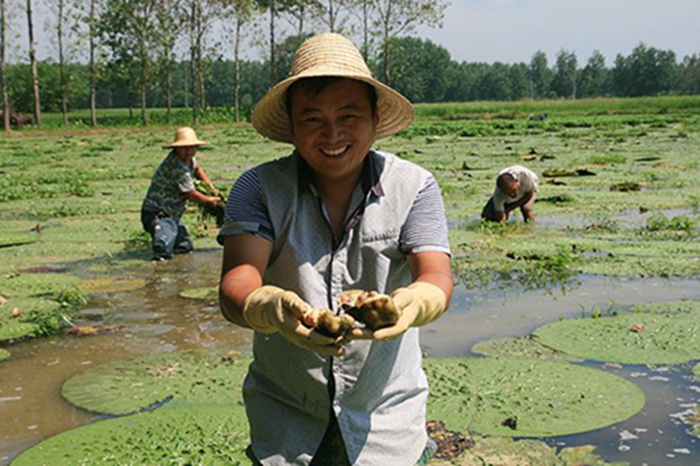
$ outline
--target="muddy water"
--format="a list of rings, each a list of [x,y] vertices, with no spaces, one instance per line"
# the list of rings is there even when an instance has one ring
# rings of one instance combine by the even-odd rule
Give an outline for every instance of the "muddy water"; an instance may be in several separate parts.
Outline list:
[[[176,349],[209,347],[216,348],[248,349],[252,333],[227,324],[219,314],[216,303],[179,297],[183,289],[215,285],[219,274],[220,250],[199,250],[194,255],[179,257],[168,263],[153,263],[124,272],[122,276],[144,278],[147,282],[145,289],[107,295],[95,295],[83,313],[107,324],[121,326],[120,330],[94,337],[67,337],[33,340],[8,347],[13,356],[0,364],[0,466],[5,466],[21,451],[52,435],[96,420],[101,417],[73,407],[60,397],[62,382],[77,372],[105,362]],[[466,356],[474,343],[487,338],[524,335],[543,323],[607,307],[613,302],[629,304],[690,298],[700,299],[698,279],[644,280],[609,279],[579,276],[580,285],[564,293],[559,290],[521,292],[516,290],[469,291],[457,288],[450,312],[422,331],[422,342],[430,356]],[[623,423],[593,432],[546,440],[554,445],[569,446],[594,443],[607,460],[628,461],[634,465],[661,465],[698,466],[700,453],[699,442],[685,433],[686,427],[679,424],[678,415],[700,400],[700,383],[690,382],[689,365],[651,368],[644,366],[607,367],[595,365],[634,381],[645,391],[648,401],[643,412]]]

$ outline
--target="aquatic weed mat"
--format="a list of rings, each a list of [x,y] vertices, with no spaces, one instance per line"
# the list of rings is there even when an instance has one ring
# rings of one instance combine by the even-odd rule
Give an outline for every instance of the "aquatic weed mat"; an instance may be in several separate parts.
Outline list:
[[[103,293],[112,293],[130,291],[140,289],[146,286],[146,280],[138,278],[116,277],[101,277],[82,280],[78,287],[81,292],[90,294]]]
[[[180,292],[180,296],[186,298],[190,299],[207,300],[218,300],[219,296],[219,289],[218,285],[213,287],[204,287],[187,289]]]
[[[532,335],[541,344],[558,351],[591,360],[629,364],[679,364],[700,358],[700,310],[693,308],[689,309],[677,308],[675,304],[670,303],[666,313],[658,312],[649,313],[641,312],[631,312],[610,316],[567,319],[545,325],[535,330]]]
[[[49,318],[52,316],[58,316],[58,312],[60,308],[60,304],[55,301],[42,298],[24,297],[18,297],[16,298],[10,298],[4,305],[0,306],[0,342],[6,342],[20,340],[26,337],[30,337],[35,336],[41,333],[42,328],[39,323],[41,315]]]
[[[22,453],[11,462],[13,466],[31,466],[42,465],[63,466],[102,464],[137,465],[250,465],[244,451],[249,442],[249,431],[244,409],[234,401],[224,404],[185,404],[114,419],[100,421],[67,431],[43,441]]]
[[[62,394],[65,399],[74,405],[92,412],[121,415],[136,412],[169,400],[193,402],[226,403],[235,403],[241,401],[240,391],[250,360],[245,358],[241,359],[239,353],[222,350],[183,350],[145,356],[134,359],[114,362],[86,370],[69,378],[62,387]]]
[[[528,437],[558,436],[588,431],[626,420],[641,410],[645,402],[644,394],[635,384],[600,370],[568,363],[520,358],[427,358],[424,365],[431,387],[428,400],[428,419],[441,421],[452,431],[471,431],[486,435]]]
[[[472,352],[480,355],[494,357],[515,357],[567,362],[580,362],[584,360],[552,349],[542,345],[528,336],[523,337],[503,337],[482,341],[475,344],[471,349]]]
[[[2,361],[10,358],[11,357],[11,353],[8,351],[1,348],[0,349],[0,361]]]
[[[557,452],[557,448],[549,446],[542,441],[527,439],[516,441],[506,437],[485,437],[467,434],[466,438],[474,442],[474,445],[469,447],[458,456],[450,460],[442,459],[433,459],[429,464],[433,466],[574,466],[626,466],[628,463],[609,463],[595,453],[596,446],[586,445],[575,447],[566,447]]]
[[[79,277],[63,273],[13,273],[0,277],[0,295],[7,297],[25,297],[41,295],[48,295],[76,288],[80,282]]]

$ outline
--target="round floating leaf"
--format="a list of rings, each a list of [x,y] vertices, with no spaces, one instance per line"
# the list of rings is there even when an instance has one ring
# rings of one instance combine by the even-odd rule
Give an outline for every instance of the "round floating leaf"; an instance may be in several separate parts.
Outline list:
[[[167,353],[161,353],[123,361],[117,361],[89,369],[70,378],[63,385],[62,394],[72,404],[93,412],[116,414],[126,414],[135,412],[169,399],[193,402],[236,402],[241,400],[240,389],[250,361],[223,350],[186,350]]]
[[[31,316],[35,316],[39,317],[44,315],[48,318],[56,312],[60,307],[58,302],[41,298],[25,298],[11,298],[4,305],[0,307],[0,341],[6,341],[15,340],[36,335],[40,331],[39,318],[32,321],[26,321]],[[13,317],[13,313],[18,315]]]
[[[219,291],[218,286],[210,287],[196,288],[183,290],[180,294],[181,297],[193,299],[210,300],[218,300],[219,295]]]
[[[669,314],[649,313],[631,313],[608,317],[563,320],[545,325],[537,329],[533,334],[540,343],[556,350],[587,359],[630,364],[677,364],[700,358],[700,311],[695,311]]]
[[[11,355],[11,353],[1,348],[0,349],[0,361],[2,361],[9,358]]]
[[[424,361],[431,388],[428,403],[429,419],[443,421],[448,430],[459,431],[469,430],[488,435],[534,437],[566,435],[596,429],[628,419],[644,407],[644,394],[637,386],[621,378],[600,370],[567,363],[521,358],[431,358]]]
[[[50,294],[63,291],[74,288],[79,284],[80,278],[72,275],[51,273],[25,273],[11,276],[3,279],[0,283],[0,294],[7,296],[24,297],[45,294]]]
[[[13,466],[47,465],[58,466],[106,464],[135,465],[186,465],[250,465],[244,452],[250,438],[244,409],[234,401],[224,405],[184,405],[159,409],[155,411],[101,421],[70,430],[50,438],[25,451],[12,461]]]
[[[530,358],[574,362],[580,361],[581,359],[553,350],[542,345],[528,337],[503,337],[480,342],[474,345],[471,349],[473,353],[495,357],[515,357]]]
[[[142,288],[147,284],[144,279],[128,278],[112,277],[110,278],[98,278],[83,280],[79,285],[79,290],[84,293],[110,293],[130,291]]]

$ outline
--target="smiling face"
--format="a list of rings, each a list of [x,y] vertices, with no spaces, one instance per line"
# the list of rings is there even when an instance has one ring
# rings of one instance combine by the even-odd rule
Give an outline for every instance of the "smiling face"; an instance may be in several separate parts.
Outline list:
[[[378,120],[374,112],[367,87],[364,83],[348,79],[340,79],[317,91],[305,86],[298,86],[293,89],[288,101],[291,106],[290,115],[295,147],[312,169],[316,178],[321,182],[353,181],[359,179],[363,162],[375,138]]]
[[[175,148],[176,153],[183,161],[187,161],[193,157],[196,153],[198,149],[198,146],[180,146]]]

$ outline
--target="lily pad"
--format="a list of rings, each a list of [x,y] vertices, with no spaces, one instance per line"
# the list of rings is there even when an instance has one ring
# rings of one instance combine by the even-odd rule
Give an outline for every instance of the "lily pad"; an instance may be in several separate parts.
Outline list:
[[[103,278],[98,278],[83,280],[79,285],[79,290],[84,293],[110,293],[130,291],[145,287],[146,283],[144,279],[117,277],[107,277]]]
[[[631,364],[677,364],[700,358],[700,311],[695,310],[690,312],[661,314],[657,313],[631,313],[608,317],[563,320],[545,325],[535,330],[533,336],[542,344],[556,350],[584,358],[601,361]]]
[[[219,294],[219,289],[217,285],[213,287],[209,287],[195,288],[183,290],[180,294],[181,297],[192,299],[211,300],[218,300]]]
[[[125,414],[132,413],[171,399],[192,402],[219,402],[224,403],[241,401],[240,389],[250,361],[223,350],[184,350],[174,352],[154,354],[130,360],[118,361],[89,369],[72,377],[65,382],[62,388],[62,394],[69,402],[88,411],[111,414]]]
[[[696,381],[700,381],[700,363],[699,363],[694,366],[693,371],[696,377]]]
[[[516,357],[542,359],[558,361],[573,362],[579,362],[581,359],[546,347],[529,337],[503,337],[479,342],[470,349],[474,353],[494,357]]]
[[[23,274],[11,275],[7,277],[3,277],[0,283],[0,294],[9,297],[17,296],[25,297],[59,292],[76,287],[80,281],[79,277],[66,274],[46,273],[27,273]]]
[[[10,298],[4,305],[0,307],[0,341],[11,341],[33,336],[40,332],[40,325],[34,321],[28,321],[27,318],[38,313],[48,315],[53,313],[61,306],[56,301],[40,298],[23,297],[25,298]]]
[[[234,401],[223,405],[211,404],[182,405],[134,415],[101,421],[70,430],[50,438],[25,451],[13,460],[12,466],[50,464],[56,466],[86,464],[157,465],[174,464],[231,465],[249,465],[245,452],[249,440],[249,431],[243,407]]]
[[[458,457],[450,461],[431,461],[430,466],[515,466],[611,466],[613,463],[609,463],[595,453],[595,447],[590,445],[563,448],[557,453],[556,447],[552,447],[539,440],[515,440],[505,437],[485,437],[474,435],[469,438],[476,444]],[[627,463],[614,463],[619,466]]]
[[[11,353],[1,348],[0,349],[0,361],[2,361],[9,358],[11,355]]]
[[[567,435],[600,428],[628,419],[643,408],[645,401],[644,393],[635,385],[621,378],[597,369],[567,363],[519,358],[429,358],[424,364],[431,386],[428,402],[429,419],[443,421],[447,428],[454,431],[472,431],[486,435],[532,437]]]

